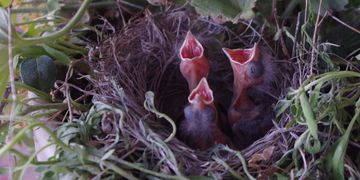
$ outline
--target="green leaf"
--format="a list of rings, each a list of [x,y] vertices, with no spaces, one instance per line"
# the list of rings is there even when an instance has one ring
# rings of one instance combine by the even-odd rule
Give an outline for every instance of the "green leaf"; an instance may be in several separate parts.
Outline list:
[[[305,150],[310,153],[313,154],[314,154],[318,153],[321,149],[321,143],[319,139],[314,139],[313,136],[308,135],[306,138],[304,145]]]
[[[23,48],[19,49],[19,55],[20,53],[22,57],[29,58],[35,58],[45,54],[48,54],[46,50],[43,47],[39,46],[30,46]]]
[[[115,149],[110,149],[109,151],[104,154],[106,155],[102,155],[104,156],[100,159],[103,161],[108,159],[112,156],[115,151]]]
[[[0,6],[2,7],[6,7],[10,6],[10,5],[12,1],[13,0],[0,0]]]
[[[53,48],[46,45],[42,45],[42,46],[47,53],[54,59],[58,62],[64,65],[69,65],[70,61],[70,57],[66,55],[66,54],[58,50]]]
[[[5,45],[7,45],[8,39],[8,26],[10,22],[9,17],[6,10],[4,8],[0,7],[0,44]],[[11,28],[13,33],[12,34],[12,38],[14,46],[16,46],[17,43],[21,43],[21,39],[20,38],[16,32],[16,30],[12,24],[11,23]]]
[[[9,75],[8,60],[8,51],[7,47],[0,44],[0,98],[2,98],[7,86],[8,79]]]
[[[24,83],[35,88],[45,92],[49,92],[54,83],[56,79],[56,74],[57,70],[55,65],[53,61],[50,57],[46,56],[40,56],[40,57],[34,60],[35,59],[28,59],[24,60],[20,66],[20,71],[21,77]]]
[[[291,104],[292,106],[293,100],[294,99],[283,99],[279,101],[278,100],[278,104],[277,102],[275,109],[276,109],[276,117],[278,117],[290,107]]]
[[[231,21],[235,23],[240,19],[250,19],[253,17],[254,13],[252,9],[256,6],[255,5],[256,0],[221,0],[223,1],[215,0],[191,0],[191,5],[195,7],[196,11],[200,14],[204,16],[210,16],[214,19],[223,19],[226,21]]]
[[[39,46],[35,45],[34,46],[30,46],[23,48],[19,50],[19,55],[20,53],[23,57],[30,58],[34,58],[38,57],[42,55],[48,55],[61,64],[65,65],[69,65],[70,61],[70,57],[68,56],[64,53],[47,45],[43,45]]]
[[[344,179],[344,159],[348,144],[349,140],[350,134],[355,123],[359,118],[360,116],[360,99],[358,99],[356,103],[355,115],[353,117],[344,135],[340,138],[338,140],[331,148],[327,154],[325,158],[325,166],[327,170],[327,171],[332,175],[328,177],[333,177],[333,179],[337,179],[340,180]]]
[[[315,116],[312,110],[312,108],[310,104],[307,96],[304,90],[299,94],[300,102],[304,117],[310,133],[314,138],[316,140],[318,140],[318,136],[317,131],[318,131],[317,124],[315,118]]]
[[[7,45],[8,39],[8,30],[9,18],[7,13],[6,10],[0,7],[0,44]]]
[[[28,24],[27,29],[27,31],[21,35],[24,37],[32,37],[41,36],[41,33],[44,31],[40,30],[42,29],[37,27],[38,25],[35,21],[34,23]]]
[[[52,100],[50,95],[48,93],[44,93],[44,92],[33,87],[20,82],[15,82],[16,88],[20,88],[25,89],[29,91],[30,91],[43,100],[50,101]]]
[[[311,106],[316,107],[320,97],[320,92],[321,88],[325,82],[320,82],[320,83],[316,85],[314,90],[310,93],[312,94],[310,98],[310,102]]]

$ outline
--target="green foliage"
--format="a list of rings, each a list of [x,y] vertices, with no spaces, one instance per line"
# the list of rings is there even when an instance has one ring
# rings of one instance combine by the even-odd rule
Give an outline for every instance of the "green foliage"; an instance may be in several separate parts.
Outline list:
[[[0,44],[5,45],[8,41],[8,28],[9,20],[6,10],[0,7]]]
[[[332,146],[324,160],[325,166],[327,170],[330,174],[330,177],[332,177],[332,179],[336,179],[339,180],[344,179],[344,160],[351,132],[355,123],[355,122],[360,120],[360,98],[359,98],[356,103],[355,115],[353,117],[344,135],[338,139],[336,143]]]
[[[297,76],[302,78],[300,84],[293,84],[285,98],[278,101],[276,116],[278,121],[284,114],[288,119],[286,126],[276,129],[285,135],[289,131],[295,140],[281,148],[282,157],[276,164],[269,164],[269,178],[285,179],[289,176],[301,179],[314,177],[319,171],[323,171],[335,179],[342,179],[351,173],[345,172],[345,166],[349,141],[356,141],[359,130],[360,93],[358,85],[360,76],[359,72],[341,70],[342,65],[355,68],[359,63],[359,34],[329,17],[323,18],[319,33],[314,34],[316,14],[324,16],[326,11],[335,12],[337,17],[359,30],[359,17],[358,8],[360,0],[323,0],[321,11],[318,13],[319,1],[308,1],[309,9],[305,10],[305,0],[275,1],[282,4],[283,9],[279,8],[277,13],[285,15],[277,20],[281,23],[271,22],[273,10],[271,1],[241,0],[190,0],[190,4],[202,15],[211,17],[219,22],[230,21],[236,23],[241,19],[252,19],[261,16],[266,18],[265,26],[277,33],[273,39],[278,43],[285,37],[286,47],[282,47],[294,55],[289,58],[288,62],[299,67]],[[172,142],[177,129],[171,118],[157,110],[155,106],[153,93],[149,92],[145,94],[144,108],[171,125],[168,137],[164,140],[146,124],[145,117],[140,117],[137,126],[141,127],[137,135],[146,137],[146,142],[140,147],[129,143],[128,129],[124,128],[124,116],[137,116],[129,113],[127,107],[119,108],[96,101],[90,110],[59,126],[54,132],[31,117],[16,117],[16,121],[27,122],[27,126],[19,131],[11,142],[0,146],[0,155],[11,151],[14,145],[23,141],[23,137],[28,135],[33,128],[42,128],[51,134],[51,143],[58,145],[54,157],[47,162],[37,162],[35,159],[36,151],[29,157],[14,153],[21,160],[15,171],[22,171],[29,165],[36,166],[43,179],[82,179],[99,178],[118,179],[122,178],[133,179],[137,177],[153,179],[213,179],[201,176],[182,177],[182,169],[167,142]],[[82,52],[81,48],[77,49],[64,43],[69,37],[67,33],[38,40],[31,37],[41,35],[46,31],[35,29],[37,22],[31,22],[29,30],[20,38],[14,33],[14,53],[25,59],[20,65],[20,74],[25,84],[16,83],[18,88],[24,88],[34,92],[43,99],[50,100],[50,95],[41,91],[48,92],[55,80],[56,68],[54,62],[69,66],[73,51]],[[8,80],[7,45],[9,20],[5,10],[0,8],[0,74],[0,96],[4,92]],[[247,169],[247,163],[238,151],[223,148],[229,153],[233,153],[240,159],[242,168],[235,169],[223,159],[213,156],[214,166],[222,166],[235,177],[242,178],[246,176],[252,179],[255,171]],[[110,145],[100,145],[93,139],[104,138],[100,132],[102,121],[109,116],[113,117],[117,122]],[[165,156],[154,169],[149,169],[148,156],[152,157],[154,152],[160,152]],[[174,169],[170,171],[178,176],[161,173],[161,161],[170,161]],[[58,10],[60,6],[58,0],[47,0],[47,6],[50,13]],[[121,1],[139,9],[145,6],[146,1],[134,0]],[[137,156],[128,155],[126,160],[117,157],[119,151],[130,152],[134,146]],[[82,111],[79,104],[70,98],[69,103],[75,112]],[[5,137],[8,126],[0,126],[0,143]],[[40,109],[50,113],[49,108],[41,107],[29,107],[25,114]],[[300,74],[307,71],[310,65],[320,74]],[[67,108],[68,103],[59,103],[56,109],[60,112]],[[316,63],[310,64],[312,49],[315,57],[321,60]],[[120,98],[126,97],[120,87],[118,91]],[[243,169],[246,174],[237,174],[239,169]],[[338,63],[339,58],[347,63]],[[257,13],[252,12],[256,4]],[[295,21],[299,13],[300,22]],[[155,4],[161,1],[150,0]],[[210,172],[208,176],[217,177]],[[183,4],[184,0],[175,0]],[[313,35],[318,35],[313,42]],[[0,118],[9,119],[6,115]],[[58,27],[54,24],[50,29]],[[297,26],[299,32],[294,32]],[[306,20],[304,14],[308,15]]]
[[[11,4],[12,0],[0,0],[0,7],[7,7]]]
[[[301,106],[303,113],[304,118],[308,126],[310,133],[315,139],[316,140],[318,140],[318,136],[317,134],[318,130],[316,121],[314,115],[314,114],[311,107],[308,99],[307,96],[304,91],[302,93],[301,91],[299,97]]]
[[[22,62],[20,66],[20,71],[21,77],[24,83],[37,89],[41,90],[45,92],[49,92],[54,83],[56,79],[56,75],[57,71],[56,67],[53,61],[50,57],[46,56],[41,56],[35,59],[27,59]]]
[[[1,72],[0,81],[0,96],[2,96],[7,86],[9,72],[7,60],[9,59],[8,54],[8,26],[11,26],[12,30],[12,37],[11,37],[14,55],[22,54],[25,55],[23,58],[28,58],[37,57],[41,55],[48,55],[55,58],[58,62],[63,64],[68,65],[71,59],[65,53],[58,50],[47,45],[47,43],[55,43],[49,41],[64,38],[67,34],[67,33],[80,19],[84,13],[88,4],[90,3],[90,0],[86,0],[82,5],[77,14],[65,27],[58,31],[50,34],[46,36],[34,38],[24,38],[19,36],[11,23],[8,15],[5,9],[0,7],[0,68]],[[46,87],[40,87],[39,83],[35,88],[45,88],[44,91],[49,89]],[[49,1],[50,4],[56,4],[57,1]],[[42,47],[36,46],[42,43]],[[39,35],[39,32],[35,33]],[[33,83],[36,81],[32,81]],[[46,82],[46,84],[50,82]]]
[[[12,35],[11,39],[12,39],[14,44],[18,43],[22,42],[21,41],[18,35],[15,33],[16,31],[14,27],[11,23],[8,15],[6,10],[4,8],[0,7],[0,45],[2,45],[6,46],[8,42],[9,37],[8,34],[8,26],[10,26],[12,30]]]
[[[8,62],[8,53],[7,48],[4,48],[4,46],[0,44],[0,98],[3,95],[6,89],[9,75]]]
[[[286,127],[291,127],[297,124],[304,125],[308,127],[306,131],[301,134],[296,140],[293,149],[291,150],[293,160],[297,168],[303,168],[298,162],[299,152],[304,149],[309,153],[313,155],[321,153],[321,150],[327,149],[328,143],[320,143],[319,133],[330,133],[335,130],[331,128],[334,123],[337,127],[336,131],[343,132],[342,126],[350,121],[350,123],[344,134],[338,139],[336,143],[332,144],[330,150],[323,156],[318,159],[318,162],[315,161],[307,162],[317,164],[323,161],[323,166],[331,176],[335,179],[344,179],[344,168],[345,156],[351,132],[354,126],[355,122],[359,121],[360,105],[360,92],[353,94],[349,97],[347,92],[356,92],[358,88],[357,86],[348,82],[347,79],[356,78],[360,78],[360,72],[340,71],[342,72],[329,72],[316,76],[305,81],[298,90],[290,90],[287,100],[280,101],[277,106],[278,111],[283,112],[285,108],[290,108],[290,112],[297,123],[290,121]],[[355,114],[350,116],[341,117],[336,114],[338,114],[347,112],[349,107],[355,107]],[[339,86],[340,82],[346,83],[342,89],[337,89],[337,86]],[[323,92],[325,88],[329,88],[330,92]],[[322,126],[322,130],[316,127],[318,126]]]
[[[240,19],[250,19],[255,15],[252,9],[256,6],[255,5],[256,0],[226,0],[222,1],[214,0],[193,0],[189,2],[191,3],[190,4],[195,7],[198,13],[205,16],[210,16],[214,19],[220,19],[226,21],[231,21],[235,23]]]
[[[65,65],[69,65],[70,61],[70,57],[63,52],[51,47],[47,45],[42,45],[43,48],[49,56],[50,56],[54,59],[61,64]]]

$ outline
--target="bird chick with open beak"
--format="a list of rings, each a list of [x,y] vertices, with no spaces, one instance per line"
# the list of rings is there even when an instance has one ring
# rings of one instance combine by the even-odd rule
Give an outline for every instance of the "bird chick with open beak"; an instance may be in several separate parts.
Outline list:
[[[208,84],[206,78],[202,78],[196,87],[193,89],[188,98],[189,105],[184,108],[184,113],[185,119],[181,122],[179,131],[181,139],[185,141],[190,147],[201,150],[205,150],[216,144],[229,144],[230,141],[225,134],[221,131],[219,127],[219,123],[217,111],[214,104],[214,100],[213,93]]]
[[[207,77],[209,72],[209,65],[208,60],[204,55],[204,49],[202,45],[201,44],[190,31],[188,31],[184,41],[180,49],[180,57],[181,61],[180,66],[180,70],[182,74],[187,81],[190,93],[194,88],[195,88],[203,77]]]
[[[233,87],[233,96],[231,104],[228,111],[228,122],[232,130],[234,140],[238,147],[242,148],[250,143],[250,141],[255,140],[260,135],[261,135],[271,127],[272,109],[266,103],[256,104],[254,102],[249,96],[248,91],[254,86],[264,83],[265,75],[265,66],[267,62],[264,62],[264,58],[268,58],[260,49],[259,45],[256,43],[252,48],[246,49],[232,49],[222,48],[230,61],[234,76]],[[265,102],[264,98],[263,102]]]

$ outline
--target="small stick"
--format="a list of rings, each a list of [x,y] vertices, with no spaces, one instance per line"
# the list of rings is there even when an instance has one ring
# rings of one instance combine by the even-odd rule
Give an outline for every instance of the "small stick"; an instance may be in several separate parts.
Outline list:
[[[300,17],[301,13],[299,11],[297,18],[296,28],[295,30],[294,43],[292,51],[292,53],[291,57],[294,57],[296,54],[296,47],[297,43],[296,39],[298,35],[300,24]]]
[[[358,30],[355,28],[342,21],[336,17],[334,16],[330,13],[329,12],[330,16],[331,17],[338,22],[346,27],[359,34],[360,34],[360,30]]]
[[[10,142],[12,138],[13,134],[13,127],[16,114],[16,100],[17,100],[15,84],[15,73],[13,67],[14,69],[13,52],[12,50],[13,46],[12,41],[12,37],[13,31],[12,33],[11,16],[11,3],[10,6],[7,8],[7,12],[9,17],[7,27],[8,25],[8,62],[10,86],[12,99],[10,116],[8,128],[8,133],[6,137],[6,142]],[[11,163],[14,157],[10,154],[9,155],[8,163],[9,167],[8,172],[9,179],[12,179],[12,174],[13,172]]]
[[[313,43],[311,54],[310,71],[310,77],[313,73],[313,69],[315,58],[316,58],[315,55],[316,50],[314,46],[315,46],[316,42],[318,29],[319,25],[321,9],[323,0],[320,0],[319,4],[318,13],[317,11],[317,16],[316,20],[315,27],[313,34],[312,45]]]

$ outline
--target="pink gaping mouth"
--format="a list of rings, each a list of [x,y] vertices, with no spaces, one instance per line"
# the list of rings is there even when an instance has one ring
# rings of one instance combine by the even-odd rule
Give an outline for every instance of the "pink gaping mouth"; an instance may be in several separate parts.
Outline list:
[[[201,79],[201,80],[195,89],[193,89],[188,98],[188,101],[192,104],[196,101],[200,100],[206,104],[208,104],[212,103],[214,99],[212,90],[211,90],[205,77]]]
[[[253,47],[248,49],[233,49],[223,48],[223,50],[232,63],[237,63],[243,65],[256,59],[259,53],[258,52],[258,47],[256,42]]]
[[[185,39],[184,42],[181,47],[180,51],[180,55],[182,60],[193,60],[194,58],[198,58],[202,56],[204,51],[202,46],[200,43],[194,36],[190,31],[188,31]]]

